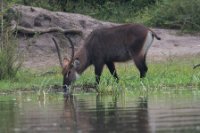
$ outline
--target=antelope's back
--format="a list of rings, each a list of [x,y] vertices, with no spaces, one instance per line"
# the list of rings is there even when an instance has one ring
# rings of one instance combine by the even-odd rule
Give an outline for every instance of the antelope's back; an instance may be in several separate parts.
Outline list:
[[[109,61],[126,61],[131,59],[130,53],[130,49],[141,49],[143,41],[145,40],[147,28],[141,25],[127,24],[126,25],[122,25],[109,28],[98,29],[93,31],[88,38],[86,44],[86,46],[89,52],[91,57],[95,60],[99,60],[103,59],[103,60],[108,62]],[[136,43],[134,42],[138,42],[140,44],[135,45]]]

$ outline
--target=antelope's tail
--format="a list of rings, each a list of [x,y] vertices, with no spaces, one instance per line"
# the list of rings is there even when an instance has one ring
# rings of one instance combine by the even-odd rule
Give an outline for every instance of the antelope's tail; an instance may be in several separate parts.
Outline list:
[[[162,40],[161,39],[153,30],[149,29],[149,31],[151,31],[153,36],[158,40]]]

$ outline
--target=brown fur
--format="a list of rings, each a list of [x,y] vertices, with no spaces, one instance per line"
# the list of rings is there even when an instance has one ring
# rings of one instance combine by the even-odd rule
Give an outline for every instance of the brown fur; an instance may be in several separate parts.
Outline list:
[[[135,63],[136,66],[140,72],[140,76],[141,78],[145,77],[145,75],[148,69],[146,65],[146,52],[145,54],[141,54],[142,49],[147,36],[148,31],[151,31],[152,35],[152,37],[156,37],[156,39],[160,40],[160,37],[157,36],[156,33],[142,25],[136,24],[127,24],[123,25],[117,26],[110,28],[106,28],[94,30],[87,38],[85,42],[81,48],[76,52],[74,58],[71,60],[75,61],[79,61],[79,65],[75,67],[66,67],[70,65],[71,64],[68,64],[64,67],[63,68],[65,72],[64,75],[64,82],[62,83],[67,84],[67,85],[71,83],[70,75],[69,74],[67,78],[65,75],[67,72],[72,71],[71,74],[71,78],[75,76],[75,71],[79,74],[81,74],[86,70],[88,66],[93,65],[94,65],[96,78],[96,82],[99,83],[100,78],[103,68],[105,64],[108,68],[111,74],[118,80],[118,78],[114,63],[115,62],[123,62],[128,61],[132,59]],[[66,82],[65,83],[65,78],[70,81],[70,83]],[[73,80],[75,79],[77,78],[73,78]]]

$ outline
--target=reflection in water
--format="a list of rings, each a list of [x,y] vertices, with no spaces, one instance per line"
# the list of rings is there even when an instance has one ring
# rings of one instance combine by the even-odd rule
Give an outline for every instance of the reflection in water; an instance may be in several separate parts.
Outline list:
[[[131,132],[133,131],[143,133],[148,133],[149,129],[148,124],[148,112],[147,107],[148,105],[147,100],[141,99],[139,99],[139,100],[136,107],[135,106],[135,110],[128,109],[125,109],[118,107],[117,102],[117,97],[115,97],[113,101],[109,103],[108,109],[107,107],[106,109],[104,102],[102,101],[100,96],[97,96],[96,101],[96,114],[97,120],[92,122],[93,126],[95,127],[93,132],[106,132],[104,131],[111,132]]]
[[[124,108],[118,107],[117,101],[118,103],[117,97],[112,98],[112,101],[108,101],[107,106],[105,104],[105,100],[102,96],[98,95],[96,97],[96,108],[88,109],[87,110],[88,107],[86,103],[88,101],[84,101],[80,100],[78,103],[76,97],[70,96],[72,97],[68,97],[65,101],[64,108],[64,116],[66,119],[65,123],[68,129],[68,131],[75,132],[92,132],[96,133],[109,132],[130,132],[134,131],[142,133],[147,133],[149,132],[148,121],[147,99],[140,99],[137,103],[137,107],[136,105],[135,110],[132,110],[128,108]]]
[[[99,133],[109,132],[110,133],[119,133],[126,132],[143,133],[172,132],[170,133],[178,132],[180,133],[185,132],[200,133],[200,102],[199,104],[200,96],[191,94],[189,95],[179,95],[175,94],[171,95],[165,95],[148,97],[132,96],[115,96],[87,95],[89,94],[69,96],[67,98],[57,94],[51,95],[50,94],[46,95],[25,94],[18,96],[0,96],[0,133],[33,133],[37,132],[48,133]]]
[[[13,121],[15,120],[15,106],[12,100],[9,100],[5,102],[5,100],[0,100],[0,132],[1,133],[1,131],[5,131],[3,132],[7,133],[11,132],[11,129],[15,126]]]

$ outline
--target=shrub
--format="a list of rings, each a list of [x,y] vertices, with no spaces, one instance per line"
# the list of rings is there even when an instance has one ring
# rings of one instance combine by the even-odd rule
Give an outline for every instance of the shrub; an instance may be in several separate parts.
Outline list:
[[[164,27],[169,28],[175,28],[185,30],[191,30],[200,31],[200,0],[163,0],[163,2],[156,6],[152,8],[149,12],[150,13],[152,17],[146,22],[151,24],[154,26]]]
[[[0,46],[1,46],[0,51],[0,80],[8,78],[14,78],[21,65],[20,64],[18,60],[17,49],[17,43],[16,39],[13,35],[11,31],[10,31],[6,28],[5,30],[4,28],[4,33],[5,34],[1,35],[1,39]]]

